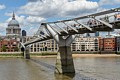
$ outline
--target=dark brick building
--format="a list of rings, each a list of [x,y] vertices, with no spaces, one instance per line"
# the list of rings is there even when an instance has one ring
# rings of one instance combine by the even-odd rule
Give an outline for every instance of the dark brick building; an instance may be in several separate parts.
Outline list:
[[[0,41],[0,52],[18,52],[19,48],[18,50],[19,42],[17,40],[13,39],[4,39]]]
[[[99,42],[100,40],[99,45],[99,50],[103,52],[102,53],[106,52],[104,53],[108,52],[107,53],[111,52],[115,52],[116,50],[116,38],[112,37],[107,37],[109,38],[100,38]]]
[[[103,50],[106,51],[115,51],[115,45],[116,47],[115,43],[116,44],[115,38],[104,38],[103,41]]]
[[[116,36],[116,52],[120,54],[120,36]]]

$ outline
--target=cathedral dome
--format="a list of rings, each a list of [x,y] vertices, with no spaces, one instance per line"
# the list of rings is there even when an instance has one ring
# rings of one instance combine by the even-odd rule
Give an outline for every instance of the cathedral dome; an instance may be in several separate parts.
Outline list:
[[[12,19],[8,24],[8,26],[18,26],[19,28],[19,24],[17,20],[15,20],[15,14],[13,12],[13,18]]]
[[[19,26],[19,24],[17,20],[11,20],[8,25],[9,26]]]

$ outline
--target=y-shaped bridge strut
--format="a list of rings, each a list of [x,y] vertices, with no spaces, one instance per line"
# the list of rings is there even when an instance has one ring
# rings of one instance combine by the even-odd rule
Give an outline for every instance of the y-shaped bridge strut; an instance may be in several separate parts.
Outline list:
[[[75,70],[72,56],[71,51],[71,46],[70,48],[72,41],[73,43],[73,41],[75,37],[75,35],[61,36],[57,33],[49,26],[46,25],[48,24],[41,24],[44,25],[46,29],[47,29],[54,39],[58,44],[59,46],[59,50],[57,56],[56,64],[56,68],[55,72],[58,73],[75,73]]]
[[[120,25],[120,21],[113,22],[109,23],[111,22],[106,22],[101,20],[95,17],[99,16],[115,12],[120,11],[120,8],[115,8],[117,9],[113,9],[101,12],[94,14],[89,15],[80,17],[67,20],[53,22],[43,23],[40,25],[45,28],[44,29],[44,30],[39,29],[37,33],[39,37],[31,41],[24,43],[23,47],[25,50],[24,49],[24,54],[25,58],[30,58],[29,55],[29,49],[28,45],[31,44],[42,41],[47,40],[53,38],[54,38],[54,40],[58,43],[59,47],[59,51],[57,55],[56,65],[56,69],[55,72],[58,73],[75,73],[74,65],[72,56],[71,51],[70,45],[73,41],[76,36],[75,34],[81,34],[90,32],[103,31],[111,31],[115,28],[120,28],[119,25]],[[97,25],[88,25],[84,24],[80,21],[78,20],[85,19],[87,18],[91,18],[95,20],[95,21],[100,23],[99,25],[95,24]],[[74,27],[66,23],[66,22],[70,22],[68,21],[72,21],[80,25],[78,27],[74,26]],[[63,23],[63,24],[68,27],[64,28],[66,27],[60,27],[62,26],[57,24],[59,23]],[[56,25],[56,29],[53,28],[51,24],[54,24],[55,27]],[[58,28],[63,31],[57,31],[57,27]],[[68,28],[67,30],[65,29]]]

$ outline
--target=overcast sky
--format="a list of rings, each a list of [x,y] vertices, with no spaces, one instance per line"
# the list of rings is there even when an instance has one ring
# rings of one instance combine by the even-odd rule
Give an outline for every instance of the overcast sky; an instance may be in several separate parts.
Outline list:
[[[120,0],[0,0],[0,35],[6,35],[6,28],[8,24],[8,23],[11,19],[12,13],[14,11],[16,15],[16,19],[20,24],[20,26],[21,28],[26,30],[28,35],[33,35],[37,30],[40,25],[41,22],[47,22],[66,19],[72,18],[91,13],[93,13],[104,10],[114,8],[120,7]]]

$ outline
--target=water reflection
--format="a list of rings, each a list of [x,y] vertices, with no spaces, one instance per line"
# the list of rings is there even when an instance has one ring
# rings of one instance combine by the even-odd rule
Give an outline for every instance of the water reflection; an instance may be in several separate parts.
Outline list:
[[[35,59],[29,59],[32,61],[38,64],[50,69],[55,70],[55,66],[49,64]]]
[[[56,58],[35,58],[28,60],[23,59],[19,58],[0,58],[0,80],[120,80],[120,73],[120,58],[112,57],[114,58],[74,58],[74,61],[76,73],[74,74],[56,74],[54,73],[55,69],[55,66]]]
[[[54,76],[55,74],[55,80],[73,80],[75,75],[76,74],[59,74],[55,73]]]

